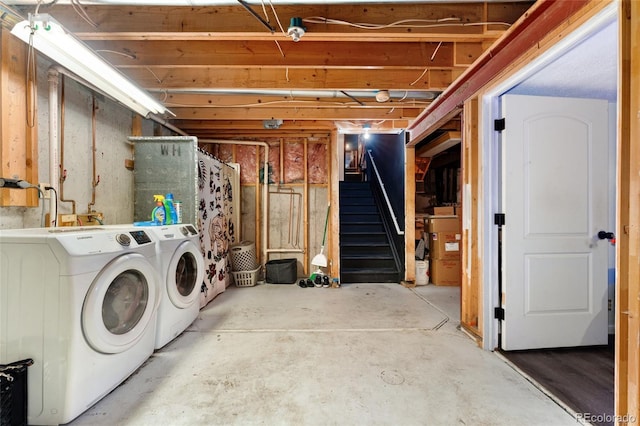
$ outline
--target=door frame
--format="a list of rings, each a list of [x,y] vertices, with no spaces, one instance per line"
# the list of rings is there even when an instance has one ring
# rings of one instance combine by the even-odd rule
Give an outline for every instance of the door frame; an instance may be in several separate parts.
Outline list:
[[[501,169],[500,164],[500,134],[494,130],[493,121],[501,117],[500,96],[569,51],[592,34],[615,21],[618,15],[618,5],[614,2],[606,7],[587,22],[523,67],[482,94],[481,98],[481,151],[483,168],[482,197],[480,211],[482,219],[478,222],[482,229],[483,238],[480,244],[484,257],[483,279],[484,285],[482,301],[483,320],[483,350],[493,350],[499,347],[498,337],[500,324],[494,317],[494,308],[500,306],[498,258],[498,229],[493,220],[495,213],[502,213],[500,194]]]

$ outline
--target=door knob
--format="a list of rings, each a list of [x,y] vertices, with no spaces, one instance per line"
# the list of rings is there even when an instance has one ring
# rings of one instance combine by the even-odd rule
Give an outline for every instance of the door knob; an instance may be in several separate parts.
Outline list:
[[[607,239],[613,246],[615,243],[615,235],[613,232],[599,231],[598,234],[598,238],[601,240]]]

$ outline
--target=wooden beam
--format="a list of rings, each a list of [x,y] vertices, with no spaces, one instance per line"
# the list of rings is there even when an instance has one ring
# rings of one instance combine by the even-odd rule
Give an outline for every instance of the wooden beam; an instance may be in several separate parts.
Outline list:
[[[264,129],[262,120],[240,120],[236,121],[230,120],[218,120],[214,121],[202,120],[184,120],[176,119],[171,121],[172,124],[181,129],[204,130],[215,130],[234,129],[238,130],[255,129]],[[298,131],[303,130],[325,130],[329,131],[335,128],[335,124],[331,121],[299,120],[301,121],[292,120],[288,120],[283,122],[282,126],[278,130],[282,131],[287,130]]]
[[[346,97],[302,97],[282,96],[263,94],[215,94],[193,93],[168,93],[165,98],[160,100],[164,105],[171,109],[178,107],[223,108],[245,107],[258,108],[377,108],[385,109],[395,108],[425,108],[433,101],[429,99],[408,98],[403,100],[390,100],[386,102],[378,102],[371,97],[361,99],[362,105]]]
[[[195,68],[147,67],[141,68],[125,69],[121,70],[140,85],[150,90],[193,89],[226,89],[230,88],[300,90],[310,89],[323,90],[375,90],[379,89],[398,90],[444,90],[463,71],[448,69],[430,69],[422,75],[422,69],[329,69],[283,68],[279,69],[267,68],[239,68],[225,69],[205,67]]]
[[[394,68],[414,68],[423,69],[427,66],[438,68],[454,67],[454,44],[450,43],[388,42],[365,41],[357,43],[346,41],[319,42],[305,40],[303,44],[285,41],[278,46],[274,41],[250,41],[246,40],[232,41],[213,39],[206,41],[178,39],[154,41],[110,41],[100,40],[88,42],[90,46],[111,63],[120,67],[165,66],[185,68],[202,66],[230,68],[256,67],[355,68],[361,67]],[[464,51],[470,58],[475,53],[482,51],[483,43],[464,43]]]
[[[456,43],[460,42],[471,43],[491,43],[498,39],[503,31],[486,33],[474,33],[470,34],[450,32],[440,32],[427,34],[413,33],[359,33],[325,32],[305,33],[303,42],[338,42],[359,43],[363,42],[412,43],[437,43],[441,41],[447,43]],[[79,32],[74,34],[79,38],[88,42],[95,40],[130,41],[166,41],[181,40],[186,42],[201,41],[265,41],[283,43],[294,43],[286,34],[280,33],[272,34],[265,32],[160,32],[130,32],[111,32],[107,33],[93,32]]]
[[[198,120],[267,120],[272,119],[295,120],[376,120],[411,119],[417,117],[421,110],[416,108],[389,108],[385,110],[377,109],[363,109],[351,108],[333,109],[329,108],[307,109],[259,108],[234,108],[230,109],[208,108],[171,108],[172,112],[176,115],[176,119],[185,120],[193,119]]]
[[[307,31],[302,41],[314,34],[364,34],[368,37],[380,37],[386,34],[405,34],[409,36],[436,34],[461,34],[488,38],[495,35],[496,28],[505,29],[505,25],[489,26],[481,24],[489,17],[485,12],[485,3],[440,3],[427,2],[422,4],[406,4],[392,3],[386,4],[278,5],[275,9],[279,19],[291,17],[302,17]],[[168,32],[186,34],[190,33],[219,34],[238,32],[261,34],[266,37],[273,36],[262,24],[239,5],[227,6],[139,6],[85,5],[81,6],[96,27],[79,15],[71,5],[53,4],[40,7],[41,13],[50,13],[75,33],[105,34],[110,33],[129,33],[133,27],[138,35]],[[495,6],[487,3],[492,11],[490,18],[497,22],[512,23],[530,6],[531,2],[515,2],[506,7]],[[367,29],[353,25],[331,24],[337,20],[351,24],[362,23],[378,25],[377,29]],[[276,17],[268,7],[265,16],[275,27]],[[402,20],[414,20],[414,25],[410,28],[401,24]],[[285,28],[278,27],[276,32],[279,36]],[[308,17],[319,17],[311,22]],[[31,6],[22,8],[30,11]],[[286,27],[287,21],[281,21]]]

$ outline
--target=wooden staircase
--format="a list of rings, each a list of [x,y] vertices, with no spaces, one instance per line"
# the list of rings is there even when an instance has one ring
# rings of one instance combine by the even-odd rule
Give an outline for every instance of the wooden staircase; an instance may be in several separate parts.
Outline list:
[[[396,266],[389,240],[386,233],[379,210],[368,182],[340,182],[340,278],[342,283],[384,283],[399,282],[400,274]]]

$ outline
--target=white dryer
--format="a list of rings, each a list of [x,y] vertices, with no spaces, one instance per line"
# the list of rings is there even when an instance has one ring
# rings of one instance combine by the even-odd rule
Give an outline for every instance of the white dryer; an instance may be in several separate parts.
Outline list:
[[[157,318],[156,329],[155,348],[160,349],[179,335],[197,318],[200,308],[199,297],[204,276],[204,258],[200,249],[198,232],[194,226],[189,224],[144,227],[145,230],[152,234],[157,241],[157,261],[161,279],[160,300]]]
[[[156,269],[156,243],[146,231],[136,228],[118,230],[101,227],[80,228],[46,228],[11,230],[0,230],[0,365],[26,358],[34,359],[34,364],[28,368],[28,424],[59,424],[71,421],[120,384],[147,360],[154,350],[156,312],[159,301],[159,275]]]

